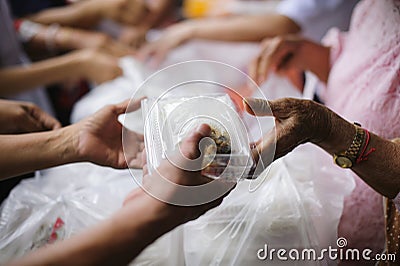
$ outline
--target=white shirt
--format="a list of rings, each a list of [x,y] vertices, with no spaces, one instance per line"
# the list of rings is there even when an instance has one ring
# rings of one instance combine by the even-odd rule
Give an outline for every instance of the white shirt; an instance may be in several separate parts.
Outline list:
[[[353,9],[359,0],[283,0],[278,6],[276,12],[283,15],[287,16],[295,22],[301,27],[303,36],[315,41],[320,41],[326,32],[333,26],[338,28],[343,31],[347,31]]]

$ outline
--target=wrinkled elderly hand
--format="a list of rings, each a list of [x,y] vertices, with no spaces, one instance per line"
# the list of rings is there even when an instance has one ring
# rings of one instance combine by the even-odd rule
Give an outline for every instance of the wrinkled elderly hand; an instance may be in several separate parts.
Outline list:
[[[277,145],[273,159],[277,159],[285,155],[301,144],[308,142],[318,144],[328,137],[331,131],[331,120],[334,113],[324,106],[310,100],[306,100],[287,98],[269,101],[261,99],[246,99],[245,103],[246,111],[255,116],[274,116],[276,125],[274,130],[268,133],[256,143],[253,152],[253,156],[257,161],[264,158],[270,158],[271,152],[274,152],[275,144]]]
[[[287,35],[264,40],[261,45],[261,51],[257,57],[251,62],[249,69],[249,74],[253,80],[260,84],[266,80],[269,73],[274,72],[288,77],[296,85],[298,81],[292,79],[298,79],[294,73],[300,73],[303,71],[309,70],[313,72],[323,81],[327,81],[330,69],[329,62],[330,51],[329,47],[326,47],[302,38],[298,36]]]
[[[26,133],[50,130],[60,128],[61,125],[56,119],[45,112],[37,106],[31,103],[25,102],[12,101],[4,100],[0,100],[0,134],[13,134]]]
[[[134,25],[138,24],[148,15],[149,11],[145,1],[141,0],[106,0],[100,1],[92,0],[94,5],[101,5],[101,10],[102,16],[124,24]]]
[[[167,219],[171,218],[176,225],[192,220],[197,218],[208,210],[217,206],[221,203],[223,198],[231,191],[235,184],[231,183],[226,183],[216,180],[209,184],[209,182],[213,180],[201,175],[202,151],[201,140],[210,135],[211,130],[208,125],[201,125],[198,129],[192,132],[187,138],[183,140],[180,146],[181,153],[178,152],[172,155],[169,160],[165,159],[157,169],[150,174],[145,165],[144,170],[143,185],[147,193],[157,200],[160,210],[160,214],[166,215]],[[125,204],[135,203],[135,198],[141,194],[141,190],[135,190],[125,199]],[[191,190],[192,187],[201,188],[198,190]],[[204,188],[204,184],[210,185]],[[199,204],[192,204],[195,202]]]
[[[139,168],[143,167],[142,158],[142,152],[144,148],[143,135],[132,131],[126,130],[129,146],[129,150],[124,152],[122,141],[122,133],[123,127],[118,120],[118,116],[124,113],[134,111],[140,108],[140,99],[130,104],[128,100],[119,104],[106,106],[93,115],[74,125],[69,128],[73,137],[74,145],[77,155],[78,161],[89,161],[101,165],[116,168],[124,168],[128,167]],[[127,109],[129,103],[129,111]]]

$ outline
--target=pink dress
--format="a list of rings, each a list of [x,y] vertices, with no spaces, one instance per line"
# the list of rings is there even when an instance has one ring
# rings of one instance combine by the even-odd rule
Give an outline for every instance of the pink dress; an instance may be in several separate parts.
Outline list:
[[[349,121],[355,121],[361,123],[363,127],[383,137],[390,139],[400,136],[400,0],[364,0],[357,5],[353,14],[349,32],[345,34],[332,29],[324,39],[324,43],[332,47],[332,67],[326,90],[321,93],[326,105]],[[344,208],[338,230],[339,237],[345,237],[348,241],[348,248],[371,248],[375,253],[382,251],[385,239],[383,205],[382,197],[367,185],[357,176],[353,175],[357,186],[352,193],[345,199]]]

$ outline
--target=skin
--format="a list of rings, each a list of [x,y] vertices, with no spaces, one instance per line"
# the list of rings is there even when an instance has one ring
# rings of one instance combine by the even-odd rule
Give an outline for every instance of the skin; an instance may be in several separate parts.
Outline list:
[[[346,151],[350,146],[356,132],[353,124],[345,120],[335,113],[326,107],[315,102],[307,100],[285,98],[272,101],[267,101],[260,99],[246,99],[246,110],[251,114],[258,116],[274,116],[276,123],[276,151],[274,159],[282,157],[303,143],[310,142],[320,147],[331,155]],[[400,145],[370,133],[371,138],[366,150],[373,148],[377,149],[369,155],[367,160],[354,165],[351,170],[359,176],[369,185],[382,195],[392,199],[400,192],[400,169]],[[263,160],[266,154],[271,152],[275,141],[275,137],[272,132],[261,139],[254,145],[253,154],[256,160]]]
[[[140,48],[146,41],[146,35],[149,30],[155,27],[161,26],[161,25],[168,17],[172,13],[176,5],[175,0],[159,0],[155,1],[148,2],[149,13],[138,24],[134,26],[128,25],[122,25],[121,35],[118,38],[119,41],[130,46],[134,48]]]
[[[130,132],[129,139],[131,148],[127,154],[127,162],[125,159],[122,144],[122,131],[123,127],[117,120],[119,115],[124,113],[127,108],[129,101],[126,101],[117,105],[113,105],[107,106],[88,118],[76,124],[67,127],[45,132],[27,134],[11,135],[0,135],[0,144],[2,151],[0,158],[1,164],[0,179],[2,179],[34,171],[64,164],[76,162],[92,162],[99,165],[108,166],[115,168],[138,167],[143,167],[142,157],[142,153],[144,146],[142,135],[134,132]],[[140,107],[140,101],[136,101],[130,105],[130,111],[134,111]]]
[[[148,44],[143,47],[139,53],[139,56],[143,61],[153,57],[157,64],[164,60],[166,56],[171,50],[189,40],[194,39],[203,39],[225,41],[249,41],[258,42],[267,37],[271,37],[284,34],[297,33],[302,29],[292,20],[285,16],[277,14],[270,14],[266,16],[235,16],[231,18],[210,18],[193,20],[176,24],[168,28],[159,40]]]
[[[122,75],[122,70],[118,65],[118,58],[112,56],[104,53],[93,50],[81,50],[68,54],[29,65],[29,67],[21,66],[10,67],[0,70],[0,96],[6,96],[29,90],[36,87],[69,80],[74,80],[84,78],[99,84]]]
[[[61,127],[61,124],[54,118],[32,103],[15,101],[0,100],[0,134],[15,134],[33,132],[57,129]]]
[[[269,73],[275,72],[281,75],[288,76],[293,72],[310,71],[314,73],[322,81],[326,83],[328,79],[330,70],[330,48],[321,45],[297,36],[290,35],[286,36],[281,36],[273,38],[267,38],[262,42],[260,54],[253,60],[249,67],[249,76],[259,84],[263,83],[267,78]]]
[[[126,265],[133,259],[147,246],[163,234],[183,223],[195,219],[208,210],[219,205],[222,201],[222,197],[209,203],[197,206],[187,207],[176,206],[157,200],[140,189],[135,189],[126,199],[124,205],[112,218],[81,234],[65,241],[51,245],[32,253],[21,259],[9,265]],[[164,173],[163,177],[176,184],[188,186],[202,184],[211,181],[200,175],[200,172],[185,171],[177,168],[165,160],[159,168],[159,172]],[[203,125],[184,140],[181,147],[183,157],[175,155],[178,160],[185,158],[192,159],[200,157],[199,146],[200,139],[210,135],[210,126]],[[160,177],[156,174],[150,175],[144,167],[144,177],[146,189],[152,193],[165,189],[156,182]],[[165,194],[173,198],[178,191],[171,187]]]
[[[85,1],[80,1],[74,4],[63,7],[55,8],[51,8],[30,16],[27,18],[35,22],[43,24],[51,24],[56,23],[65,26],[83,28],[92,28],[98,24],[103,19],[108,18],[124,24],[136,25],[147,15],[148,11],[144,1],[138,0],[106,0],[102,1],[90,0]]]
[[[104,33],[67,27],[60,27],[54,36],[53,42],[57,50],[66,51],[85,49],[94,49],[111,55],[116,57],[120,57],[134,54],[134,50],[125,44],[115,41],[110,37]],[[30,40],[29,45],[34,48],[47,49],[46,44],[48,30],[49,26],[43,25],[43,28]]]

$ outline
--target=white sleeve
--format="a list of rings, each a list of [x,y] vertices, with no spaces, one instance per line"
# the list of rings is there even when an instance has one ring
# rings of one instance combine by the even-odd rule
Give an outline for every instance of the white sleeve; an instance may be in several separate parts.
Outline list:
[[[321,15],[321,13],[329,12],[329,11],[334,9],[341,5],[342,2],[347,0],[300,0],[302,1],[296,0],[284,0],[277,6],[277,12],[290,18],[300,25],[300,26],[307,25],[309,20],[313,18]]]
[[[357,1],[358,0],[283,0],[277,7],[276,12],[290,18],[302,28],[303,35],[316,41],[320,40],[325,32],[332,26],[337,26],[343,30],[342,26],[348,26],[352,10]]]

